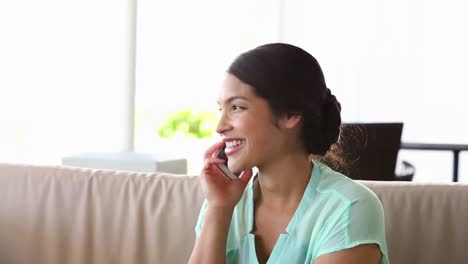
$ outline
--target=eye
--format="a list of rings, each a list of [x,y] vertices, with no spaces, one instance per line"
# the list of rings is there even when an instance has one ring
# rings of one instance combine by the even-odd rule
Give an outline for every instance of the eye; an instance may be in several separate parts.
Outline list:
[[[232,105],[232,110],[234,111],[238,111],[246,109],[245,108],[241,106],[237,105]]]

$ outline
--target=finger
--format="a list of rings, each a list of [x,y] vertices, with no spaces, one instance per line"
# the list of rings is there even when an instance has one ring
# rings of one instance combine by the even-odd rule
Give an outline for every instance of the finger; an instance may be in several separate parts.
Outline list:
[[[204,166],[201,172],[200,176],[211,181],[230,181],[229,177],[227,177],[224,173],[216,164],[220,163],[224,163],[226,162],[222,159],[216,158],[212,157],[214,158],[207,159],[204,164]]]
[[[203,168],[202,170],[206,170],[210,168],[210,167],[216,163],[225,163],[225,160],[218,158],[214,157],[210,157],[210,158],[205,159],[204,163]]]
[[[204,154],[204,159],[207,159],[213,156],[214,153],[216,152],[226,144],[222,141],[221,141],[214,144],[207,149]]]
[[[245,184],[247,184],[249,182],[253,175],[253,171],[251,167],[250,169],[248,169],[242,172],[241,177],[240,175],[240,180]]]

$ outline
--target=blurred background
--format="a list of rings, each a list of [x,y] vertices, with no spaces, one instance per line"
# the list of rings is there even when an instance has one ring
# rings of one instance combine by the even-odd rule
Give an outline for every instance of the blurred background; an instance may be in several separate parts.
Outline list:
[[[467,7],[463,1],[405,0],[306,1],[290,0],[185,1],[135,0],[17,0],[0,2],[0,161],[42,164],[59,164],[64,156],[85,152],[127,152],[152,153],[188,158],[188,174],[198,174],[204,149],[219,138],[215,133],[218,91],[226,68],[239,53],[269,42],[285,42],[300,46],[312,54],[321,63],[327,83],[342,104],[342,114],[344,122],[404,122],[402,142],[468,144],[467,68],[468,60]],[[448,151],[423,151],[401,150],[397,159],[410,161],[417,169],[414,181],[452,181],[452,153]],[[468,182],[468,153],[461,151],[459,181]],[[188,124],[179,120],[192,120]]]

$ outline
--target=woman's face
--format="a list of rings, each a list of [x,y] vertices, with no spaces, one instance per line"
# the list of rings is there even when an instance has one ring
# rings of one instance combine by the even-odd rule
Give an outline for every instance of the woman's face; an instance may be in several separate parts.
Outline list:
[[[254,94],[252,88],[231,74],[227,74],[222,86],[218,102],[221,112],[221,116],[216,130],[222,137],[226,144],[226,148],[225,152],[229,159],[228,166],[230,170],[236,173],[255,166],[259,167],[274,159],[280,153],[285,142],[285,134],[280,127],[275,126],[275,118],[266,100]]]

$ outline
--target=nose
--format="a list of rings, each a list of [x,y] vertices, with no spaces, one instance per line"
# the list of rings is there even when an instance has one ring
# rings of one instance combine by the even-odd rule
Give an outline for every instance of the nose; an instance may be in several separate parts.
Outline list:
[[[227,131],[233,128],[232,127],[230,124],[229,119],[224,112],[222,113],[217,126],[216,128],[216,132],[221,135],[223,134]]]

